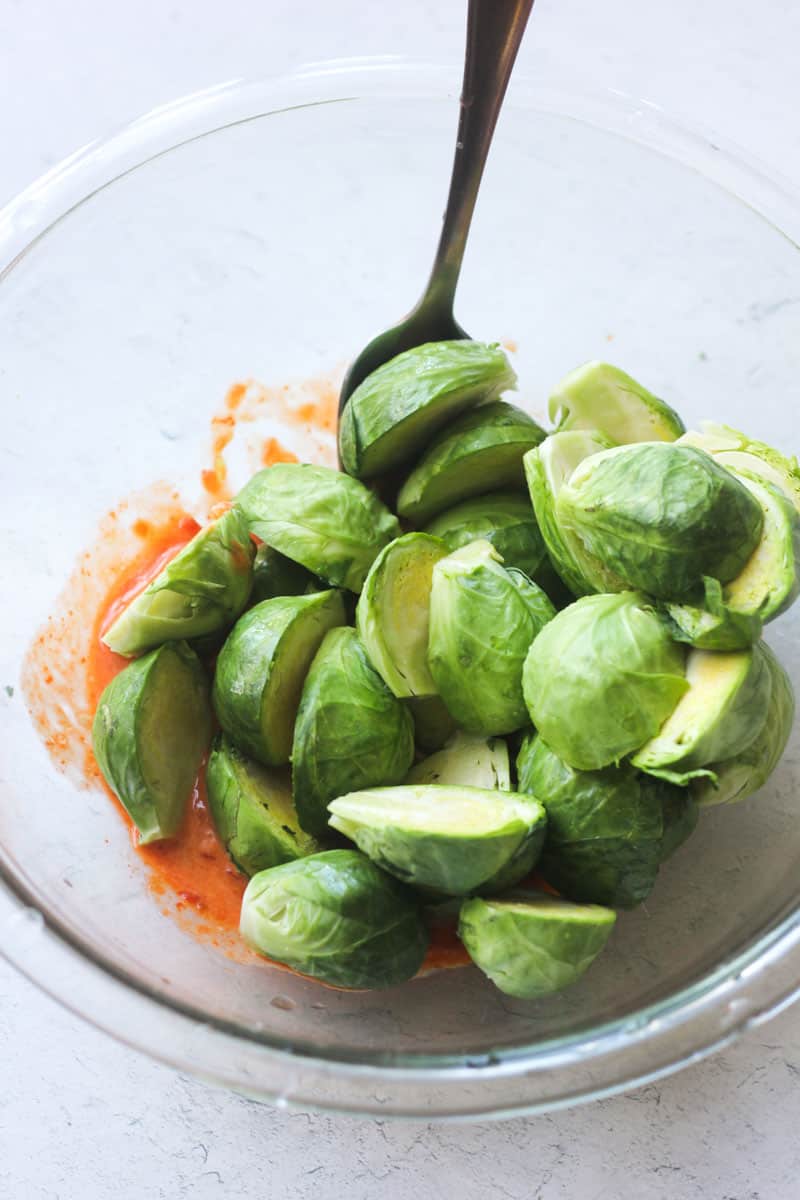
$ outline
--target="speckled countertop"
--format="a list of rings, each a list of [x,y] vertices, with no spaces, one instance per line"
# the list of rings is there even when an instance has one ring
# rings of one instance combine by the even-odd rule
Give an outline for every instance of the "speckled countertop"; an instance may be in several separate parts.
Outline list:
[[[148,1061],[81,1023],[0,963],[0,1197],[16,1200],[120,1200],[237,1197],[398,1198],[481,1200],[795,1200],[800,1172],[800,1007],[790,1010],[713,1058],[630,1094],[551,1116],[453,1127],[352,1120],[275,1110],[208,1087]],[[229,0],[223,7],[208,0],[142,0],[134,6],[77,0],[62,6],[42,0],[0,0],[0,102],[3,154],[0,158],[0,204],[75,148],[162,102],[220,81],[275,72],[311,59],[394,52],[452,59],[460,53],[463,4],[458,0],[365,6],[355,0]],[[539,61],[568,58],[590,81],[650,99],[681,118],[718,130],[800,185],[800,86],[797,74],[800,10],[795,0],[676,0],[660,5],[618,0],[536,0],[536,33],[522,53],[527,71]]]

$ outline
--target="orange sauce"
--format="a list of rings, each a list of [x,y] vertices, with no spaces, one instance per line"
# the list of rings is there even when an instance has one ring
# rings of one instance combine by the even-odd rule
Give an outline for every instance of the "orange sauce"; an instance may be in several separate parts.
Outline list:
[[[208,807],[205,784],[205,763],[193,788],[179,837],[138,847],[138,853],[151,870],[151,891],[162,896],[168,888],[175,897],[175,909],[179,912],[190,909],[201,916],[209,927],[230,931],[238,929],[241,902],[247,881],[232,863],[216,832]]]
[[[128,660],[110,650],[100,639],[120,613],[157,575],[171,558],[190,541],[200,528],[194,518],[178,510],[169,515],[165,523],[159,526],[141,519],[134,522],[133,530],[143,543],[141,550],[133,559],[119,570],[94,617],[86,667],[86,682],[88,703],[93,714],[102,690],[126,664]]]
[[[263,445],[261,455],[261,462],[264,467],[269,466],[279,463],[295,463],[299,461],[297,455],[292,451],[287,449],[274,437],[267,438]]]
[[[219,409],[212,415],[210,423],[210,463],[201,470],[201,483],[211,505],[231,499],[229,453],[243,444],[251,473],[262,467],[281,462],[311,461],[333,466],[336,461],[335,437],[338,412],[338,396],[342,370],[331,374],[276,387],[268,387],[253,379],[236,382],[228,390]]]
[[[469,965],[470,959],[456,932],[456,922],[453,920],[449,922],[437,921],[430,926],[430,944],[419,974],[426,974],[432,971]]]

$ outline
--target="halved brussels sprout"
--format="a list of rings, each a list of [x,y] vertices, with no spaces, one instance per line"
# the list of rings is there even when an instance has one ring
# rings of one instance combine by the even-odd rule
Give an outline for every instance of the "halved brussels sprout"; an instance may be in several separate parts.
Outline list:
[[[293,804],[289,775],[285,769],[266,767],[245,757],[224,734],[217,736],[208,761],[206,779],[209,807],[218,833],[229,855],[242,872],[251,876],[262,870],[318,852],[323,846],[301,830]]]
[[[538,858],[545,835],[546,815],[541,803],[531,797],[494,789],[438,785],[406,785],[365,790],[341,797],[330,804],[330,825],[355,842],[375,863],[409,884],[449,895],[462,895],[491,885],[502,874],[502,886],[511,886],[530,872]]]
[[[512,485],[524,486],[523,455],[542,441],[546,434],[525,411],[503,401],[494,401],[462,415],[443,430],[427,449],[399,491],[396,508],[401,516],[417,523],[429,520],[434,514],[459,501],[476,495],[488,488]]]
[[[163,569],[157,576],[121,613],[101,638],[111,650],[128,658],[171,640],[193,639],[221,631],[233,623],[246,606],[252,586],[252,569],[255,547],[250,537],[247,524],[240,510],[235,505],[215,522],[200,531]]]
[[[657,733],[688,687],[684,674],[684,648],[671,640],[664,625],[643,595],[633,592],[584,597],[564,610],[540,631],[529,651],[523,670],[523,690],[531,721],[555,752],[570,765],[582,770],[595,770],[620,761]]]
[[[359,635],[371,662],[396,697],[433,696],[437,691],[427,663],[430,593],[433,568],[448,552],[444,543],[424,533],[409,533],[395,540],[382,550],[371,567],[356,609],[356,622]]]
[[[572,900],[598,903],[620,908],[631,908],[646,899],[655,884],[659,866],[688,836],[696,821],[696,809],[686,791],[639,773],[627,764],[593,771],[577,771],[559,758],[540,736],[527,735],[517,757],[518,789],[539,798],[548,814],[547,837],[537,870],[558,892]]]
[[[519,998],[530,999],[556,992],[576,982],[585,972],[603,948],[615,923],[616,915],[612,910],[595,905],[578,905],[530,891],[504,900],[471,898],[461,906],[458,933],[472,960],[503,993]]]
[[[511,791],[511,783],[508,746],[502,738],[488,738],[458,730],[442,749],[417,763],[408,774],[404,782],[408,784],[437,784],[453,786],[465,786]]]
[[[345,622],[344,603],[339,592],[330,590],[306,596],[276,598],[259,603],[239,620],[223,646],[217,661],[213,690],[214,707],[221,726],[238,747],[268,766],[278,766],[289,762],[295,720],[305,677],[314,656],[328,630]]]
[[[748,646],[760,637],[762,626],[790,607],[800,592],[800,518],[786,495],[773,485],[743,471],[734,473],[751,492],[762,507],[764,522],[760,541],[739,575],[724,587],[715,579],[705,577],[703,605],[667,604],[666,610],[673,627],[673,636],[703,649],[730,650]]]
[[[371,665],[354,629],[346,627],[331,630],[324,639],[312,663],[304,684],[295,726],[292,752],[294,801],[302,828],[322,838],[328,828],[328,801],[347,792],[371,786],[401,783],[414,758],[413,719],[405,706],[391,692]]]
[[[597,430],[618,444],[659,441],[672,442],[685,432],[685,427],[678,414],[667,404],[656,397],[624,371],[607,363],[592,361],[569,373],[559,384],[549,399],[549,416],[559,430]]]
[[[379,989],[391,987],[412,978],[421,966],[428,947],[428,933],[416,900],[403,886],[354,849],[324,851],[259,873],[249,883],[242,902],[240,932],[247,943],[260,953],[299,972],[340,988]]]
[[[94,754],[106,782],[124,806],[136,826],[140,843],[144,844],[176,835],[181,824],[187,801],[211,734],[211,714],[206,677],[198,658],[184,642],[168,642],[126,666],[103,690],[93,721],[92,736]]]
[[[339,431],[339,450],[344,469],[351,475],[364,478],[376,476],[412,458],[427,446],[431,436],[455,415],[516,386],[516,376],[503,350],[497,345],[465,340],[452,340],[425,344],[401,353],[369,375],[349,398],[340,418]]]
[[[758,544],[764,523],[760,505],[740,480],[703,451],[684,445],[661,443],[643,443],[601,451],[580,463],[558,494],[555,514],[561,530],[579,539],[588,552],[632,587],[671,601],[686,595],[708,575],[726,584],[741,571]]]
[[[771,693],[766,715],[758,734],[745,749],[724,761],[711,764],[713,777],[694,780],[691,786],[692,795],[700,806],[711,806],[744,800],[763,786],[777,766],[788,742],[794,722],[795,708],[794,694],[788,675],[766,643],[760,643],[760,652],[765,659],[771,678]]]
[[[411,697],[405,702],[414,719],[415,741],[421,750],[431,752],[441,749],[456,730],[456,723],[439,695],[422,697]]]
[[[237,500],[252,532],[270,546],[331,584],[359,593],[372,562],[383,547],[401,533],[397,520],[374,494],[360,482],[330,468],[308,464],[284,464],[264,468],[252,477],[239,494]]]
[[[258,546],[253,567],[253,582],[251,601],[257,603],[278,597],[308,594],[326,589],[325,583],[305,568],[266,544]]]
[[[745,749],[758,736],[768,710],[772,681],[766,659],[758,643],[750,649],[731,652],[691,650],[686,660],[686,680],[689,687],[655,736],[645,743],[631,759],[632,764],[640,769],[685,786],[696,773],[707,774],[709,764]]]
[[[426,532],[443,540],[451,552],[475,540],[487,540],[494,546],[506,567],[520,570],[540,586],[557,605],[568,602],[572,598],[552,564],[528,496],[510,491],[499,491],[465,500],[435,517],[426,527]]]
[[[508,733],[528,723],[522,691],[522,668],[530,643],[542,627],[555,615],[555,609],[542,590],[518,572],[505,571],[492,545],[482,540],[460,548],[434,566],[430,608],[429,663],[434,682],[447,707],[459,725],[469,731],[487,735]]]
[[[800,466],[796,457],[788,458],[770,446],[728,426],[707,422],[701,422],[701,431],[689,431],[680,438],[680,443],[700,448],[713,455],[720,464],[736,472],[746,472],[761,478],[777,487],[789,498],[800,515]]]
[[[683,603],[668,603],[664,605],[664,615],[673,638],[697,648],[712,651],[730,651],[746,648],[754,643],[761,635],[763,623],[756,613],[739,612],[727,606],[724,597],[725,591],[719,581],[706,576],[703,581],[702,592]]]
[[[696,827],[699,817],[699,808],[696,800],[689,788],[674,786],[668,783],[655,780],[661,783],[662,812],[664,829],[661,844],[661,863],[665,862],[684,844]]]
[[[596,558],[589,554],[580,539],[558,522],[556,506],[559,494],[581,462],[585,459],[611,447],[612,443],[603,435],[597,432],[576,430],[551,434],[540,446],[526,453],[523,463],[530,495],[538,524],[552,563],[567,588],[577,596],[598,591],[605,592],[625,590],[625,583]]]

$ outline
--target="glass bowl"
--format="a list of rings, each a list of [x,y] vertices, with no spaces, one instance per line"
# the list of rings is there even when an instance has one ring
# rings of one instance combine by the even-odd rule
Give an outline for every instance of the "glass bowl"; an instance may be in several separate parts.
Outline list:
[[[796,735],[769,787],[748,804],[706,812],[688,846],[664,868],[648,904],[621,916],[610,947],[576,987],[539,1003],[505,998],[473,968],[443,972],[384,993],[341,993],[222,951],[164,916],[118,814],[103,794],[57,768],[30,719],[20,685],[24,655],[101,518],[122,497],[161,478],[176,484],[189,507],[201,505],[198,465],[208,457],[209,422],[234,379],[279,384],[333,371],[416,300],[431,259],[448,176],[457,106],[458,71],[390,60],[318,64],[287,78],[216,89],[159,110],[50,172],[0,214],[0,324],[5,438],[2,450],[4,617],[1,627],[0,949],[57,999],[122,1040],[187,1071],[273,1101],[362,1113],[465,1117],[546,1109],[611,1092],[693,1060],[794,997],[800,977],[799,742]],[[549,389],[568,369],[595,356],[617,362],[679,408],[689,425],[705,417],[727,421],[787,450],[797,449],[800,207],[788,188],[706,137],[680,129],[651,107],[613,94],[588,95],[555,69],[552,78],[514,79],[481,195],[459,295],[458,318],[474,336],[515,339],[522,402],[541,412]],[[798,609],[768,629],[769,639],[798,681]]]

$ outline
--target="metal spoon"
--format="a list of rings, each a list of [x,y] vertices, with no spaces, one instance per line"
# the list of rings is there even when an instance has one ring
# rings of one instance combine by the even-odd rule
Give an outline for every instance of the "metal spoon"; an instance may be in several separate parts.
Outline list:
[[[492,138],[512,70],[534,0],[469,0],[465,62],[458,130],[449,194],[439,243],[430,278],[420,301],[403,321],[375,337],[353,361],[343,381],[339,401],[340,414],[348,398],[368,374],[403,351],[430,341],[467,338],[468,334],[457,324],[453,312],[454,299],[476,199]]]

